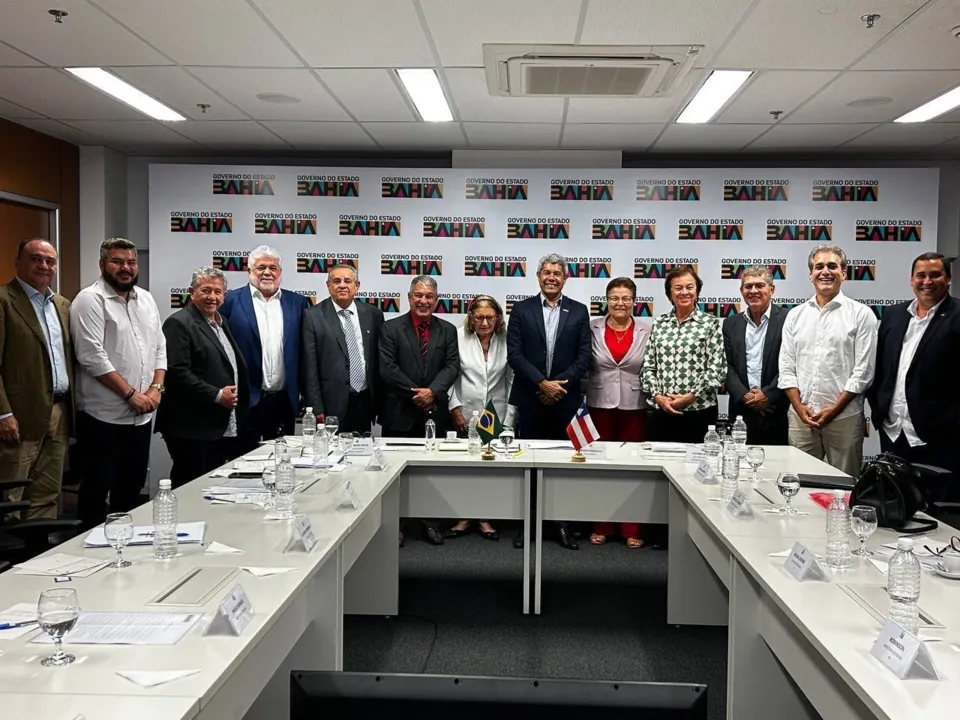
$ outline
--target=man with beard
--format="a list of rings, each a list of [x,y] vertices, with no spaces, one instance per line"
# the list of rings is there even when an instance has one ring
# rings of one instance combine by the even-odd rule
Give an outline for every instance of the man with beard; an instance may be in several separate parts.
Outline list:
[[[102,277],[78,294],[70,310],[70,325],[78,366],[76,397],[77,405],[77,436],[82,462],[82,479],[78,501],[78,515],[87,527],[97,525],[105,520],[107,495],[109,491],[109,512],[125,512],[137,506],[148,468],[153,413],[161,402],[167,365],[166,345],[156,304],[150,292],[136,287],[138,276],[137,251],[134,243],[122,238],[111,238],[101,244],[99,264]]]

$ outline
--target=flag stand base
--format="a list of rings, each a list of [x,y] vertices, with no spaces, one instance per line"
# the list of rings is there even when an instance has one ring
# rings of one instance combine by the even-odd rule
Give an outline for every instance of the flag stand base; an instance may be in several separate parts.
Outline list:
[[[586,458],[579,449],[571,457],[571,462],[578,463],[582,463],[586,462]]]
[[[489,443],[485,447],[483,452],[480,458],[485,461],[492,461],[496,459],[496,454]]]

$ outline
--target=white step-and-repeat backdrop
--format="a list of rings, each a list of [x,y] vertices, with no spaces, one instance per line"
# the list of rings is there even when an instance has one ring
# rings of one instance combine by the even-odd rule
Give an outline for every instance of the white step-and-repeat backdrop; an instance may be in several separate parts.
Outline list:
[[[246,283],[246,254],[261,243],[279,248],[283,258],[283,286],[318,301],[326,297],[326,271],[336,263],[352,263],[360,273],[362,299],[390,314],[407,311],[406,293],[412,275],[434,275],[441,295],[438,312],[459,323],[471,297],[481,292],[497,297],[508,312],[513,302],[537,293],[536,263],[543,254],[556,251],[567,257],[570,277],[564,292],[588,305],[593,316],[605,314],[605,284],[618,275],[633,278],[638,286],[636,315],[650,317],[669,311],[662,276],[677,264],[693,264],[704,281],[701,307],[721,319],[741,310],[739,278],[744,268],[755,263],[769,267],[776,281],[775,302],[790,307],[812,295],[806,262],[809,251],[817,242],[833,242],[844,248],[851,262],[843,292],[869,305],[879,316],[887,306],[912,297],[909,285],[909,262],[919,253],[937,249],[938,173],[937,169],[640,169],[589,171],[253,167],[156,164],[150,167],[150,214],[151,286],[164,315],[183,305],[193,269],[206,264],[225,270],[231,288]]]

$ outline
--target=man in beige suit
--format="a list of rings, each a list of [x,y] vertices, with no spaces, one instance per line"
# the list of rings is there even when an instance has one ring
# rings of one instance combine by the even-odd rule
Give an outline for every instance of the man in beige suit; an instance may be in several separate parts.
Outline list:
[[[10,500],[17,501],[23,494],[30,505],[25,518],[56,518],[64,463],[69,441],[73,360],[69,329],[69,301],[51,290],[56,275],[58,258],[55,248],[44,239],[32,238],[19,242],[16,260],[16,278],[0,288],[0,479],[29,479],[30,483],[24,492],[12,491]]]

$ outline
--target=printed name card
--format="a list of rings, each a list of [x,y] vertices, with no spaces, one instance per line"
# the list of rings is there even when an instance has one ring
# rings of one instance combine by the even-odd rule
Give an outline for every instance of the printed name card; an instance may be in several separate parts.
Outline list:
[[[685,463],[695,464],[699,463],[706,457],[704,449],[702,445],[694,445],[687,447],[685,453]]]
[[[362,506],[361,502],[350,480],[347,480],[345,484],[344,490],[337,505],[337,509],[345,509],[360,510]]]
[[[386,459],[382,451],[379,447],[373,447],[371,455],[365,466],[365,470],[377,471],[386,469],[387,465]]]
[[[300,544],[306,552],[310,553],[317,543],[317,539],[313,530],[309,518],[304,514],[300,514],[296,518],[292,531],[289,545],[291,549]]]
[[[871,654],[900,679],[916,678],[941,680],[926,644],[892,620],[888,620],[871,649]]]
[[[727,511],[735,518],[752,516],[752,508],[744,493],[738,488],[729,501],[726,506]]]
[[[697,483],[704,484],[715,484],[718,482],[716,476],[715,470],[711,463],[705,458],[700,460],[694,473],[694,479]]]
[[[215,635],[239,637],[252,620],[254,611],[251,603],[241,584],[237,584],[220,603],[216,614],[204,635]]]
[[[372,454],[374,447],[374,439],[369,436],[357,438],[348,455],[351,456],[366,456]]]
[[[796,542],[785,560],[784,566],[788,573],[798,581],[813,580],[825,580],[825,574],[814,553],[800,542]]]

